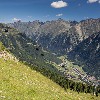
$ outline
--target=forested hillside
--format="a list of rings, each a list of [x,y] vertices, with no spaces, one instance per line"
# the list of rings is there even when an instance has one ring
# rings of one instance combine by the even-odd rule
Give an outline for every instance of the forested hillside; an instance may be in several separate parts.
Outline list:
[[[5,47],[0,43],[0,76],[0,99],[3,100],[16,100],[14,99],[21,100],[26,100],[30,99],[37,100],[54,100],[52,99],[59,100],[67,100],[65,99],[72,100],[83,100],[84,97],[84,100],[98,100],[100,97],[96,97],[92,95],[87,93],[88,94],[80,93],[81,91],[77,91],[79,92],[79,95],[77,92],[67,89],[65,90],[55,83],[35,70],[33,70],[28,66],[17,60],[16,57],[15,57],[8,52],[7,52]],[[69,85],[70,87],[70,84]]]

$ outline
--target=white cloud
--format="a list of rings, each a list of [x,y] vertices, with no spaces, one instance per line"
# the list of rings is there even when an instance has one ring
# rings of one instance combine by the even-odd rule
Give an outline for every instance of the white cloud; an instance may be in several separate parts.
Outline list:
[[[21,21],[21,19],[15,18],[13,18],[12,21],[18,22],[16,21]]]
[[[32,18],[32,16],[28,16],[28,18]]]
[[[63,16],[63,14],[58,14],[55,16],[60,17],[58,16]]]
[[[68,3],[61,0],[61,1],[52,2],[51,5],[52,7],[56,8],[60,8],[68,6]]]
[[[100,3],[100,0],[89,0],[86,2],[90,3],[94,3],[96,2]]]

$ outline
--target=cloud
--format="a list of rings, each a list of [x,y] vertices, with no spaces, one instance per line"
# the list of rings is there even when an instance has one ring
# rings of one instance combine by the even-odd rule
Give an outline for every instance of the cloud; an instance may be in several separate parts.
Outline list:
[[[21,21],[21,19],[15,18],[13,18],[12,21],[19,22],[17,21]]]
[[[51,5],[53,8],[60,8],[68,6],[68,3],[61,0],[61,1],[52,2]]]
[[[58,14],[55,16],[60,17],[58,16],[63,16],[63,14]]]
[[[96,2],[100,3],[100,0],[89,0],[86,2],[90,3],[94,3]]]
[[[28,16],[28,18],[32,18],[32,16]]]

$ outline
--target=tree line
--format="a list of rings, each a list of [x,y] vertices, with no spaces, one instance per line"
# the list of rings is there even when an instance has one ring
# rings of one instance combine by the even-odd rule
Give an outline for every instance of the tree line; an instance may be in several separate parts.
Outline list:
[[[95,89],[95,86],[88,84],[79,82],[75,82],[66,78],[67,77],[63,77],[65,76],[60,73],[53,71],[50,70],[50,69],[42,67],[39,67],[37,64],[36,66],[32,64],[30,66],[29,64],[25,62],[25,64],[26,64],[32,68],[34,70],[38,71],[39,72],[50,79],[58,84],[67,91],[67,89],[69,89],[75,91],[79,93],[81,92],[86,93],[93,93],[94,95],[94,91],[96,93],[95,94],[97,97],[99,92],[100,94],[100,86],[97,87],[95,91]]]

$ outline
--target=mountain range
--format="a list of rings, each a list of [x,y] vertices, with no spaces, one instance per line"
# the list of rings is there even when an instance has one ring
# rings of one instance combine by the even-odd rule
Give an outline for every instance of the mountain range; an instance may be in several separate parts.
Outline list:
[[[65,89],[64,95],[65,95],[67,90],[68,95],[67,93],[66,97],[69,98],[73,98],[77,100],[77,98],[83,98],[83,93],[93,93],[94,91],[94,87],[95,85],[97,91],[100,93],[99,78],[100,80],[100,29],[99,31],[100,23],[100,19],[90,19],[78,22],[74,21],[66,21],[62,19],[58,19],[58,20],[49,21],[45,22],[33,21],[35,22],[23,22],[19,21],[14,23],[10,23],[6,24],[0,23],[0,50],[1,76],[0,80],[1,84],[0,91],[1,99],[4,98],[9,99],[9,98],[13,99],[17,98],[18,100],[22,98],[37,98],[36,93],[37,92],[38,93],[42,90],[39,88],[43,88],[43,94],[47,88],[47,91],[52,91],[50,90],[52,89],[47,87],[48,83],[45,83],[46,87],[42,86],[42,82],[48,82],[48,79],[50,79],[50,84],[52,84],[55,88],[60,89],[55,85],[54,86],[54,82],[59,85],[64,89]],[[89,95],[91,94],[84,94],[86,100],[91,98],[91,99],[95,100],[96,98],[92,96]],[[75,98],[68,94],[71,90],[72,95],[77,95],[77,97]],[[46,93],[46,99],[51,95],[47,93]],[[34,89],[31,87],[34,87],[34,81],[37,85]],[[24,85],[24,89],[19,89],[20,85],[22,88]],[[56,89],[52,92],[52,95],[54,95]],[[60,92],[56,92],[58,96]],[[83,92],[80,96],[79,92]],[[52,97],[50,98],[55,98],[55,96],[50,96]],[[9,93],[13,93],[10,96]],[[44,93],[43,95],[42,99],[44,98]],[[38,99],[41,97],[40,94]],[[78,92],[78,96],[77,94],[76,92]],[[98,96],[98,94],[95,95]]]
[[[92,19],[83,20],[79,22],[75,21],[67,21],[60,18],[57,20],[48,21],[44,22],[41,22],[37,20],[32,22],[22,22],[20,21],[12,23],[7,24],[7,26],[15,28],[19,31],[24,34],[32,40],[39,44],[42,47],[46,49],[44,50],[48,50],[52,52],[57,55],[67,55],[68,59],[72,61],[74,61],[75,64],[77,64],[83,68],[85,72],[89,74],[89,75],[93,75],[98,79],[100,79],[100,38],[100,18],[96,19]]]

